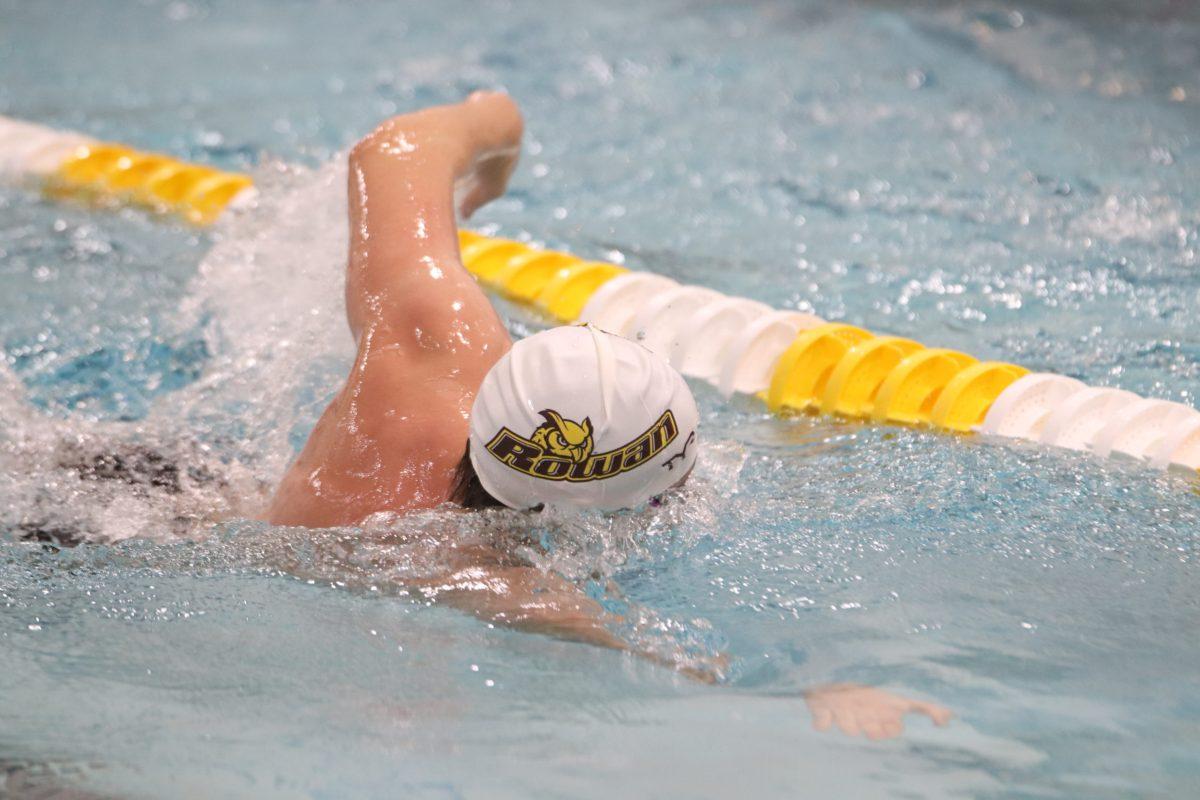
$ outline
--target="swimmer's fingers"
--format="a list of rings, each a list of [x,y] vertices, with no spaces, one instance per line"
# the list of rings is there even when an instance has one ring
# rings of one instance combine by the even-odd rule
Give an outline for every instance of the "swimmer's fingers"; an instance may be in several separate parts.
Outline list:
[[[909,710],[910,712],[922,714],[931,719],[937,726],[942,727],[946,726],[954,716],[953,712],[946,708],[933,703],[921,701],[910,701]]]
[[[860,723],[856,714],[851,711],[842,710],[836,713],[835,718],[837,724],[840,730],[846,735],[852,737],[858,736],[861,731]]]
[[[833,713],[829,708],[818,708],[812,709],[812,724],[814,729],[821,732],[827,731],[831,727],[833,720]]]
[[[885,722],[877,719],[874,719],[863,722],[862,726],[862,731],[869,740],[877,740],[884,739],[889,737],[885,729]]]

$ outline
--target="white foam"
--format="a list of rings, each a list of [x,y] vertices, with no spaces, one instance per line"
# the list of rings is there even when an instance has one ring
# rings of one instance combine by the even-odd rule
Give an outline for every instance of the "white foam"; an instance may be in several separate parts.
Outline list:
[[[255,201],[215,230],[216,241],[202,263],[175,318],[165,322],[183,332],[202,328],[211,357],[198,381],[179,391],[160,395],[145,419],[135,422],[98,422],[77,416],[58,418],[43,414],[26,402],[19,377],[0,368],[0,495],[6,498],[5,526],[27,531],[59,531],[107,542],[137,537],[166,541],[223,518],[255,516],[294,453],[291,433],[309,428],[330,393],[337,389],[354,354],[342,296],[347,245],[345,159],[339,158],[317,170],[266,165],[255,178],[262,189]],[[96,478],[108,470],[119,477]]]
[[[317,170],[270,165],[256,174],[259,196],[249,208],[230,216],[216,231],[217,240],[201,264],[175,323],[184,330],[202,325],[212,358],[199,381],[150,414],[158,425],[185,415],[203,439],[222,436],[230,414],[245,432],[236,451],[243,460],[253,463],[261,480],[275,482],[294,454],[289,435],[295,426],[310,424],[318,408],[339,385],[353,359],[354,347],[346,322],[344,307],[344,273],[348,244],[345,158],[339,157]]]

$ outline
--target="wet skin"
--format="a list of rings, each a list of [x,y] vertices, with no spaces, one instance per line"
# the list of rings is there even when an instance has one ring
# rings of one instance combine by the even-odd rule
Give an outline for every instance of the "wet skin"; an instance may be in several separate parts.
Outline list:
[[[304,448],[278,488],[265,517],[273,524],[316,528],[355,525],[377,512],[405,512],[439,506],[449,499],[454,470],[468,439],[468,413],[485,374],[512,344],[495,310],[460,261],[456,213],[464,217],[503,192],[517,159],[523,122],[515,104],[504,94],[476,93],[460,104],[429,109],[389,119],[356,145],[349,156],[350,244],[346,286],[347,317],[359,350],[345,385],[324,412]],[[616,620],[572,583],[489,547],[458,548],[449,543],[446,573],[408,584],[428,597],[460,608],[490,622],[617,649],[632,648],[608,629]]]
[[[265,516],[273,524],[318,528],[356,525],[377,512],[403,512],[437,507],[449,499],[455,467],[466,445],[470,407],[486,372],[512,345],[496,311],[460,261],[456,214],[467,219],[479,206],[502,194],[518,157],[523,122],[515,103],[502,93],[476,93],[463,102],[390,118],[356,145],[349,157],[350,245],[346,286],[347,315],[358,356],[342,389],[324,412],[304,448],[281,482]],[[719,653],[698,661],[641,650],[612,631],[622,621],[561,576],[540,570],[497,548],[448,543],[445,573],[406,583],[407,588],[496,624],[634,653],[704,682],[720,681],[728,671],[728,657]],[[884,738],[899,735],[905,713],[920,713],[942,726],[951,718],[949,710],[868,687],[840,684],[813,688],[804,694],[818,731],[837,725],[845,734]]]
[[[302,451],[277,490],[267,515],[271,523],[315,527],[354,525],[375,512],[403,512],[439,506],[449,498],[454,469],[465,448],[471,404],[486,372],[511,346],[510,337],[484,293],[460,263],[456,211],[466,218],[479,206],[503,192],[518,155],[523,121],[514,103],[506,95],[477,93],[461,104],[430,109],[389,119],[355,146],[349,157],[350,245],[346,285],[346,306],[350,328],[359,348],[345,385],[323,414]]]

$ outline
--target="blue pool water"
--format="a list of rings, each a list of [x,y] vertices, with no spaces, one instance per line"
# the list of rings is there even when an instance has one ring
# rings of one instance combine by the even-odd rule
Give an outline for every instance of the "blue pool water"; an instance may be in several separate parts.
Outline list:
[[[527,148],[508,196],[479,213],[478,227],[944,346],[1196,405],[1200,397],[1200,14],[1183,3],[530,3],[102,2],[67,5],[0,0],[0,112],[255,173],[265,195],[260,207],[207,234],[129,213],[54,204],[18,186],[0,190],[0,780],[107,797],[1186,797],[1200,794],[1199,503],[1194,480],[1067,453],[812,418],[777,420],[751,399],[728,403],[697,385],[708,447],[687,502],[644,517],[546,521],[546,565],[582,581],[609,579],[645,610],[641,636],[734,655],[734,677],[709,688],[623,655],[498,629],[396,595],[403,578],[437,564],[426,534],[455,524],[468,539],[488,526],[433,515],[381,524],[395,546],[362,553],[355,530],[317,534],[205,519],[253,512],[346,370],[351,346],[338,300],[345,238],[339,153],[386,115],[497,86],[514,93],[528,118]],[[876,743],[812,731],[800,692],[825,681],[858,681],[941,702],[958,715],[945,730],[912,718],[903,739]],[[123,442],[146,442],[223,476],[218,483],[187,479],[178,493],[84,482],[62,464]],[[14,539],[28,524],[84,528],[109,543],[55,552]],[[542,324],[517,308],[502,308],[517,334]]]

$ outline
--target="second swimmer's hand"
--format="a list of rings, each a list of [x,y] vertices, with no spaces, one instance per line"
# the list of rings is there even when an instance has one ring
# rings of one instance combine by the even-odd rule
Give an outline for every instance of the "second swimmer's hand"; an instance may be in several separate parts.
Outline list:
[[[831,684],[810,689],[804,695],[813,719],[814,729],[827,732],[835,723],[846,736],[864,735],[871,740],[894,738],[903,732],[903,717],[909,713],[923,714],[939,726],[946,726],[953,716],[951,711],[937,704],[910,699],[879,689],[853,684]]]

